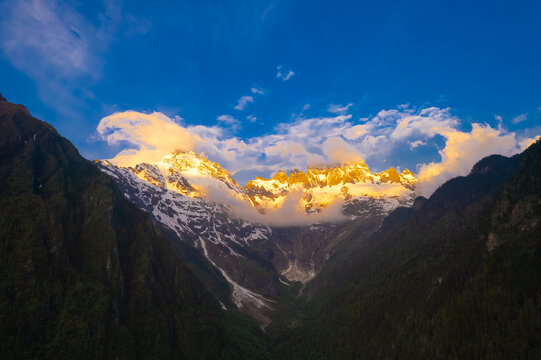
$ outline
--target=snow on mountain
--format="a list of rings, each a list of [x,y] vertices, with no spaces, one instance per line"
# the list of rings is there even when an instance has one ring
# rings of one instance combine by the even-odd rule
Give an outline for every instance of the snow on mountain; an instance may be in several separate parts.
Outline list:
[[[280,207],[292,191],[303,191],[303,207],[308,213],[320,210],[336,200],[341,199],[354,203],[358,200],[378,199],[384,210],[388,212],[400,205],[410,206],[415,198],[414,186],[417,181],[414,175],[406,168],[400,175],[393,167],[381,173],[372,173],[366,164],[360,162],[352,164],[330,168],[308,168],[306,172],[297,170],[291,171],[289,176],[282,170],[275,174],[274,178],[268,179],[258,177],[254,180],[249,181],[244,188],[257,208],[263,209]]]
[[[268,239],[272,233],[270,227],[262,225],[252,224],[246,221],[230,218],[226,205],[208,201],[193,194],[200,190],[186,179],[195,180],[206,185],[216,178],[200,179],[192,167],[187,167],[191,173],[187,176],[182,173],[171,172],[163,165],[171,163],[182,165],[181,162],[172,161],[171,157],[167,157],[158,164],[144,164],[131,168],[119,168],[106,161],[98,162],[100,169],[114,179],[126,198],[153,215],[156,220],[175,233],[178,238],[189,243],[198,250],[218,269],[233,288],[233,300],[240,308],[249,301],[258,307],[265,306],[264,296],[248,290],[240,284],[243,280],[240,276],[233,274],[228,275],[224,268],[229,267],[234,257],[247,266],[250,262],[245,251],[249,246],[249,242]],[[238,191],[228,187],[223,191]],[[193,189],[187,193],[183,193],[183,189]],[[208,172],[216,177],[217,172]]]
[[[352,218],[377,224],[391,211],[399,206],[410,206],[414,198],[415,177],[406,169],[400,175],[393,168],[381,173],[372,173],[365,164],[359,163],[333,168],[310,168],[306,171],[279,172],[271,179],[256,178],[242,188],[220,165],[191,152],[169,154],[160,161],[152,164],[140,164],[134,167],[117,167],[106,161],[97,161],[98,167],[115,181],[126,198],[153,215],[158,222],[173,233],[179,240],[189,244],[208,260],[210,266],[215,267],[230,285],[232,302],[238,307],[247,309],[258,318],[265,318],[264,314],[272,309],[272,300],[281,286],[287,286],[289,281],[307,282],[317,275],[332,252],[335,240],[348,224],[315,224],[308,226],[273,227],[248,221],[232,215],[232,207],[240,203],[264,214],[266,209],[279,207],[292,192],[301,191],[304,214],[318,212],[337,199],[345,201],[342,210]]]
[[[140,164],[133,168],[127,168],[141,179],[160,187],[169,190],[185,195],[192,198],[207,198],[213,195],[208,193],[216,190],[238,199],[249,202],[250,200],[244,189],[236,182],[222,166],[203,157],[199,156],[193,152],[180,152],[170,154],[163,157],[161,161],[151,164]]]

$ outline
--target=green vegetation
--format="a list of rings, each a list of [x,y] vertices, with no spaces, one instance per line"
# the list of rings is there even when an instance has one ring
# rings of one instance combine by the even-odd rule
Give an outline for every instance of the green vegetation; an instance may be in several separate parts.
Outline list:
[[[453,179],[414,209],[399,209],[386,220],[378,232],[370,236],[369,224],[354,221],[337,239],[334,253],[321,273],[305,288],[297,284],[279,290],[272,323],[263,337],[254,321],[238,311],[221,311],[218,303],[193,274],[204,280],[215,295],[229,291],[215,270],[206,267],[202,258],[182,244],[168,241],[148,215],[124,199],[111,180],[78,154],[76,149],[49,125],[31,117],[25,107],[8,103],[0,104],[0,317],[0,359],[38,358],[199,359],[479,359],[541,359],[541,141],[511,159],[493,155],[480,161],[469,176]]]
[[[23,106],[6,103],[0,105],[0,316],[0,359],[30,358],[82,358],[157,359],[161,358],[212,359],[265,358],[268,354],[252,328],[244,320],[225,318],[219,306],[187,268],[180,263],[169,241],[162,236],[149,216],[124,199],[111,180],[88,161],[80,157],[76,149],[47,124],[31,117]]]
[[[289,359],[420,359],[510,358],[541,359],[541,239],[539,235],[541,224],[541,142],[537,143],[522,155],[509,159],[498,156],[486,158],[476,165],[468,177],[455,179],[442,186],[416,213],[389,227],[385,226],[351,255],[356,264],[346,268],[337,266],[344,280],[337,282],[336,274],[323,273],[316,281],[328,286],[317,294],[309,311],[290,321],[286,331],[276,334],[276,358]]]

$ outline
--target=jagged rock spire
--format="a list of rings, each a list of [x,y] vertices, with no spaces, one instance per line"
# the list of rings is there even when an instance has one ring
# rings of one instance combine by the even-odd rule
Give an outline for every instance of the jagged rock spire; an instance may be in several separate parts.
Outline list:
[[[7,100],[0,92],[0,104],[6,103],[7,101]]]

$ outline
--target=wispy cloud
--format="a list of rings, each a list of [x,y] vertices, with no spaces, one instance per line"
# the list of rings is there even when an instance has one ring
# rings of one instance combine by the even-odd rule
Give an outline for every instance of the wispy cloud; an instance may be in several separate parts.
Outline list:
[[[230,115],[221,115],[217,117],[218,121],[228,126],[228,129],[235,131],[239,129],[241,125],[241,122],[232,116]]]
[[[526,113],[522,114],[521,114],[513,118],[512,121],[513,124],[517,124],[527,120],[528,116],[528,114]]]
[[[262,89],[258,87],[253,87],[250,89],[253,94],[265,95],[263,94],[265,94],[265,90]]]
[[[48,105],[66,115],[75,115],[70,110],[70,106],[78,104],[85,99],[92,99],[93,95],[88,86],[98,80],[101,76],[104,64],[104,56],[121,25],[125,27],[126,33],[146,32],[150,26],[149,22],[122,13],[119,3],[115,1],[104,1],[103,10],[94,15],[97,21],[89,21],[78,12],[69,2],[50,0],[11,0],[0,3],[0,46],[4,55],[14,67],[31,77],[36,83],[39,97]]]
[[[255,102],[255,96],[260,95],[264,95],[266,91],[261,88],[254,86],[250,89],[251,92],[254,96],[249,95],[245,95],[240,98],[239,99],[234,107],[235,110],[243,111],[247,106],[250,102],[251,103]]]
[[[283,69],[282,65],[277,66],[277,70],[276,77],[284,81],[288,81],[291,77],[293,77],[295,73],[291,70],[287,70]]]
[[[339,114],[343,114],[347,113],[349,109],[353,104],[354,103],[349,103],[346,105],[332,104],[328,107],[327,111],[332,113]]]
[[[244,110],[249,103],[254,102],[254,98],[251,96],[242,96],[238,101],[237,105],[233,108],[240,111]]]
[[[395,150],[403,147],[434,146],[435,142],[426,141],[437,136],[445,139],[445,146],[439,150],[440,158],[428,163],[417,164],[417,170],[421,183],[419,188],[423,195],[429,195],[445,181],[453,177],[467,174],[476,161],[487,155],[495,153],[510,155],[518,152],[531,140],[499,127],[495,128],[485,124],[471,124],[471,130],[461,130],[462,121],[451,113],[450,109],[432,108],[416,109],[404,107],[397,109],[383,110],[373,116],[354,121],[351,114],[328,117],[297,118],[294,122],[278,124],[273,134],[244,139],[230,136],[228,130],[240,125],[238,120],[230,115],[223,115],[218,118],[219,126],[209,127],[200,125],[183,127],[178,124],[180,136],[187,136],[192,141],[181,141],[192,146],[191,150],[204,153],[212,160],[217,161],[243,182],[242,173],[251,174],[255,171],[269,175],[281,169],[302,169],[310,165],[346,163],[352,161],[388,159]],[[163,130],[161,135],[153,134],[147,141],[144,130],[127,132],[124,120],[119,127],[110,119],[122,119],[120,115],[109,119],[105,117],[97,130],[109,141],[119,138],[131,144],[133,149],[139,148],[143,153],[153,147],[161,149],[159,138],[171,138],[172,131]],[[174,122],[165,116],[166,123]],[[136,128],[142,125],[134,124]]]
[[[420,146],[426,145],[426,142],[425,142],[421,140],[415,140],[417,141],[409,142],[410,146],[411,151],[412,150]]]
[[[498,124],[498,128],[499,127],[503,126],[503,117],[500,115],[494,115],[494,117]]]
[[[85,20],[81,15],[67,5],[51,1],[43,1],[37,0],[31,1],[15,0],[2,3],[2,36],[1,43],[5,54],[14,66],[25,72],[35,75],[45,66],[45,70],[54,71],[59,77],[67,77],[83,75],[95,76],[101,69],[102,64],[96,53],[91,50],[99,45],[95,41],[97,37],[108,41],[108,26],[96,28]]]

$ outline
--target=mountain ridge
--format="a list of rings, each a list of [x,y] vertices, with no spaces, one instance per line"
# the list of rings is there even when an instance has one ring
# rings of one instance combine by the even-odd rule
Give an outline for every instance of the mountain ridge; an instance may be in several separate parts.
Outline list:
[[[306,171],[300,170],[290,170],[289,177],[284,170],[279,170],[270,180],[258,176],[255,180],[250,180],[244,187],[254,204],[262,209],[280,207],[291,192],[300,190],[303,196],[305,212],[318,211],[338,199],[348,200],[360,196],[373,197],[400,196],[408,190],[413,191],[417,180],[413,174],[407,168],[400,174],[392,167],[380,173],[372,173],[364,162],[357,162],[345,165],[335,166],[308,167]],[[403,188],[385,188],[384,184],[399,184]],[[375,186],[362,188],[357,186],[362,184]]]
[[[416,208],[394,210],[380,229],[362,242],[344,262],[342,258],[330,259],[327,268],[318,275],[306,292],[311,295],[312,309],[284,324],[275,334],[283,341],[288,338],[277,353],[279,358],[297,359],[308,358],[426,358],[437,359],[460,358],[538,358],[541,353],[541,338],[538,330],[541,323],[540,291],[541,285],[539,255],[541,248],[538,234],[541,222],[541,140],[537,142],[522,153],[509,158],[497,155],[486,157],[475,164],[469,175],[452,179],[444,184],[427,200],[420,199]]]
[[[541,273],[539,232],[541,228],[541,139],[513,158],[492,154],[476,163],[469,174],[446,181],[430,198],[417,197],[403,202],[406,208],[372,197],[349,199],[341,210],[353,214],[345,223],[274,227],[230,216],[230,203],[213,202],[193,178],[193,154],[173,154],[158,166],[147,164],[122,169],[104,161],[89,162],[49,124],[32,117],[24,106],[0,102],[0,340],[0,358],[188,358],[207,359],[404,358],[539,358],[541,354]],[[203,167],[222,189],[247,205],[248,193],[216,164],[204,161]],[[407,188],[396,171],[390,170],[384,184]],[[309,173],[294,172],[292,184],[304,186]],[[328,185],[327,177],[318,177],[318,170],[311,172],[319,187]],[[289,176],[283,170],[272,177],[289,186]],[[259,322],[260,330],[244,313]]]
[[[204,288],[200,282],[176,257],[169,241],[163,237],[150,216],[125,199],[112,180],[86,159],[82,158],[70,142],[61,136],[48,124],[32,117],[24,106],[5,102],[0,105],[0,312],[0,358],[111,358],[126,359],[169,358],[206,359],[244,357],[245,351],[229,333],[231,325],[224,317],[217,302]],[[243,334],[238,340],[250,347],[254,338]]]
[[[307,283],[321,270],[336,244],[331,235],[350,225],[325,222],[325,217],[309,219],[320,211],[294,210],[302,222],[283,227],[265,223],[267,216],[272,220],[275,215],[257,207],[247,191],[234,181],[223,167],[192,152],[177,153],[167,155],[159,162],[152,164],[140,164],[133,167],[117,167],[106,161],[95,161],[99,168],[115,180],[125,197],[152,215],[156,221],[166,228],[172,242],[180,247],[187,246],[197,250],[209,267],[216,269],[221,276],[213,277],[219,282],[220,278],[230,285],[233,306],[246,310],[256,318],[266,320],[273,308],[279,294],[293,282]],[[352,217],[361,219],[370,225],[365,231],[375,230],[387,213],[398,206],[413,203],[414,186],[410,178],[406,187],[401,183],[392,183],[410,195],[404,198],[397,196],[361,196],[348,198],[343,207],[337,208],[344,220]],[[380,186],[379,180],[383,177],[383,186],[391,184],[393,179],[369,173],[371,181],[368,185]],[[189,260],[194,272],[210,273]],[[226,307],[231,305],[229,299],[215,293]],[[275,178],[285,178],[285,172],[278,172]],[[289,176],[295,183],[295,171]],[[285,220],[290,221],[292,216],[285,216]],[[349,181],[354,180],[350,171]],[[297,201],[305,201],[300,197]]]
[[[302,191],[303,207],[307,213],[319,211],[338,199],[349,200],[359,197],[381,198],[388,197],[404,197],[409,190],[409,202],[413,202],[415,185],[417,180],[412,172],[405,168],[400,174],[393,167],[379,173],[372,173],[364,162],[359,162],[336,166],[310,166],[305,170],[290,170],[289,175],[283,170],[279,170],[270,180],[259,176],[241,187],[221,165],[191,151],[177,152],[166,155],[159,161],[151,164],[143,163],[130,167],[125,167],[143,180],[165,189],[171,190],[193,198],[210,198],[219,202],[215,189],[223,193],[232,200],[238,200],[246,202],[263,212],[268,208],[279,208],[291,192]],[[106,160],[94,160],[108,166],[115,166]],[[394,187],[385,185],[402,185]],[[206,178],[211,182],[204,182]]]

